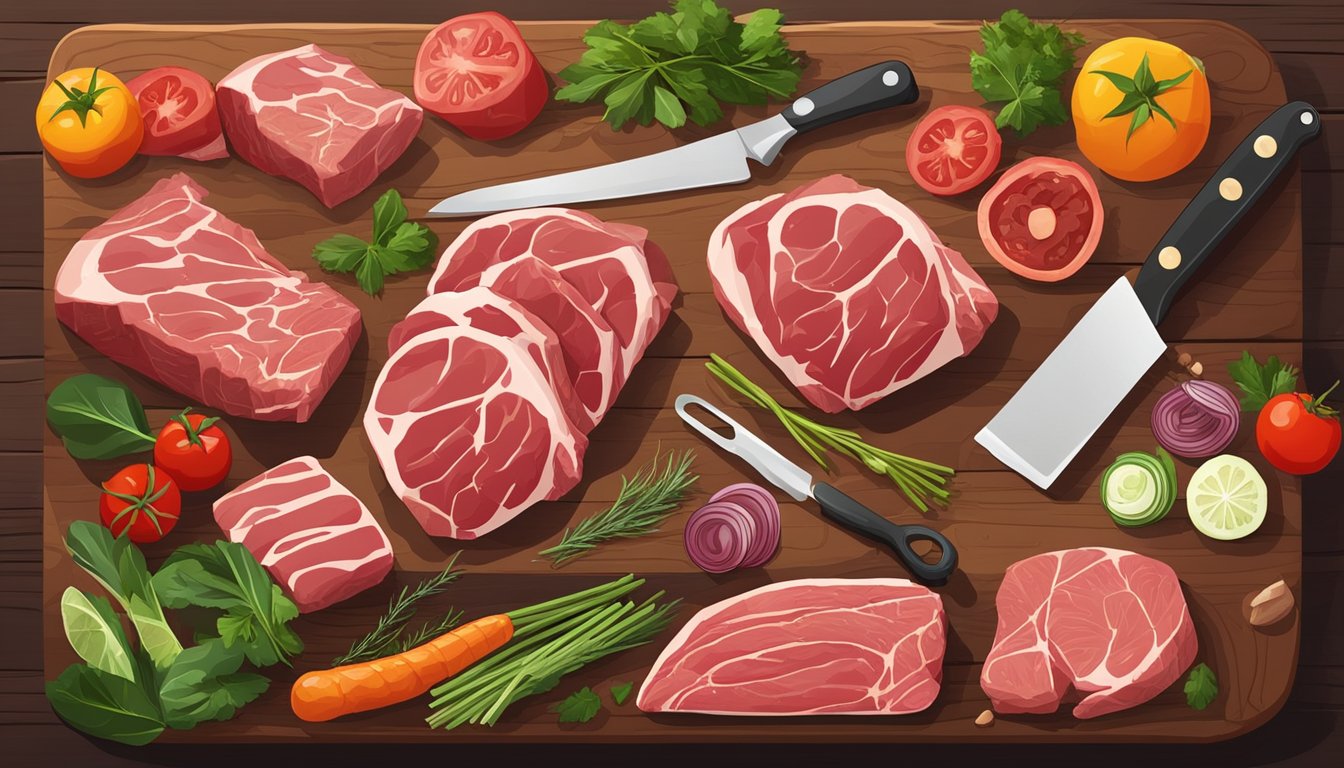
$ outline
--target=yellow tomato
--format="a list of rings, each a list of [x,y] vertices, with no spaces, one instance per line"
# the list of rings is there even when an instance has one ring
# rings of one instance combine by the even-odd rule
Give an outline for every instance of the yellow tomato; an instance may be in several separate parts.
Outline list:
[[[1206,142],[1210,126],[1210,91],[1201,62],[1174,45],[1150,39],[1129,37],[1110,41],[1093,52],[1082,66],[1072,94],[1072,113],[1079,149],[1095,165],[1107,174],[1129,181],[1147,181],[1166,177],[1186,167],[1198,154]]]
[[[95,178],[110,174],[125,165],[137,151],[142,140],[144,128],[137,101],[120,79],[108,72],[93,68],[79,68],[62,73],[43,93],[36,111],[36,126],[43,146],[66,172],[78,177]]]

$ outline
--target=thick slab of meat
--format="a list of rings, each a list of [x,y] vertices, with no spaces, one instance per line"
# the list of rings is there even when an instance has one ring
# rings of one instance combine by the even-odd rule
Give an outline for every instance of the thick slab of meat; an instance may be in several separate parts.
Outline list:
[[[906,714],[927,709],[939,693],[945,644],[946,619],[940,596],[905,579],[806,579],[771,584],[701,609],[664,649],[641,687],[636,704],[645,712],[697,712],[721,715]]]
[[[221,119],[230,143],[238,156],[267,173],[292,179],[310,190],[325,206],[332,207],[360,193],[399,158],[417,134],[423,119],[423,110],[403,93],[380,87],[348,59],[311,44],[290,50],[259,56],[241,65],[217,83],[217,98]]]
[[[1050,713],[1056,710],[1070,686],[1086,696],[1073,709],[1074,717],[1087,719],[1144,704],[1180,678],[1199,651],[1196,634],[1175,572],[1164,563],[1127,551],[1104,548],[1083,548],[1044,553],[1010,565],[996,596],[998,623],[994,643],[982,668],[981,685],[998,713]]]
[[[390,485],[429,534],[470,540],[495,529],[539,501],[557,499],[580,479],[587,438],[570,420],[551,383],[553,374],[538,367],[529,345],[470,326],[459,325],[438,328],[415,335],[392,355],[378,377],[362,423]]]
[[[55,306],[58,319],[103,354],[199,402],[232,415],[263,420],[307,421],[346,363],[361,331],[359,309],[324,284],[309,282],[303,273],[290,271],[266,251],[253,233],[203,203],[207,191],[183,173],[156,182],[151,190],[90,231],[71,249],[55,279]]]
[[[835,174],[747,205],[719,223],[708,246],[708,262],[716,297],[726,313],[759,347],[813,405],[827,412],[861,409],[974,349],[997,314],[998,302],[984,282],[957,252],[947,247],[918,215],[880,190],[865,187],[846,177]]]
[[[665,322],[677,290],[664,254],[647,240],[647,230],[635,226],[604,222],[582,211],[560,208],[542,208],[501,213],[483,218],[469,225],[441,256],[428,288],[428,293],[461,290],[490,280],[488,270],[506,268],[508,262],[532,256],[554,267],[593,306],[616,334],[620,347],[620,364],[616,369],[619,381],[624,381]]]
[[[315,611],[346,599],[382,581],[392,567],[394,559],[390,541],[365,505],[323,469],[316,458],[306,456],[292,459],[253,478],[218,499],[213,505],[214,517],[231,542],[243,544],[270,573],[303,612]]]

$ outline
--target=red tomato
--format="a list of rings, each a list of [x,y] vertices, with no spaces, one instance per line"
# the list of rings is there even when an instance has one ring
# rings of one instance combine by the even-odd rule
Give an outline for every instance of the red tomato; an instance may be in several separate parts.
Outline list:
[[[1309,394],[1297,393],[1281,394],[1269,400],[1259,413],[1256,424],[1257,443],[1263,455],[1278,469],[1296,475],[1312,474],[1326,467],[1338,452],[1341,442],[1341,427],[1337,412],[1323,403],[1324,397],[1338,385],[1338,381],[1321,398],[1313,399]]]
[[[549,84],[545,73],[512,21],[496,12],[484,12],[459,16],[440,24],[427,35],[416,57],[413,85],[415,100],[427,110],[438,115],[471,137],[483,140],[499,139],[515,134],[533,121],[549,98]]]
[[[977,213],[979,233],[989,253],[1001,264],[1016,274],[1034,280],[1049,282],[1059,281],[1075,273],[1093,254],[1100,239],[1104,216],[1097,186],[1089,173],[1075,162],[1047,157],[1035,157],[1021,162],[1007,170],[980,201]]]
[[[175,156],[197,150],[222,138],[222,130],[217,108],[214,88],[206,78],[192,71],[179,67],[167,66],[150,70],[128,82],[127,86],[138,103],[144,124],[144,138],[139,150],[142,155]]]
[[[100,519],[115,537],[126,533],[134,543],[152,543],[161,539],[177,524],[181,510],[180,492],[167,472],[148,464],[137,464],[126,467],[102,485],[103,493],[100,502]]]
[[[908,169],[915,181],[924,189],[932,194],[944,196],[956,195],[971,189],[987,179],[997,166],[1001,156],[1002,140],[991,115],[983,109],[956,105],[940,107],[929,112],[916,126],[906,145],[905,155]]]
[[[202,491],[218,485],[229,473],[232,461],[231,443],[228,437],[216,424],[219,419],[191,413],[189,408],[171,419],[158,435],[154,449],[155,464],[169,474],[183,491]]]

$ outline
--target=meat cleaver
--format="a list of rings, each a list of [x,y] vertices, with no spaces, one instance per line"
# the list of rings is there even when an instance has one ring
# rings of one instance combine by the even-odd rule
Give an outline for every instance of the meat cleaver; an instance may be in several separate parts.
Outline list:
[[[1167,347],[1157,330],[1177,294],[1228,233],[1286,167],[1298,149],[1321,132],[1317,110],[1303,102],[1292,102],[1276,110],[1243,140],[1154,246],[1132,285],[1123,275],[1107,290],[1019,390],[974,438],[997,458],[1041,488],[1049,487]]]

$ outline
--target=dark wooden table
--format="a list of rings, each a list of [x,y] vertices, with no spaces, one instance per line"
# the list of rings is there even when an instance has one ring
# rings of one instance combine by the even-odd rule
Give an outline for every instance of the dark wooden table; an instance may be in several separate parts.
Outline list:
[[[337,763],[386,759],[387,747],[353,748],[257,747],[204,750],[169,746],[133,750],[92,743],[55,720],[42,694],[40,449],[41,443],[41,158],[29,115],[38,94],[52,46],[67,31],[82,24],[119,21],[399,21],[432,22],[479,6],[451,3],[407,2],[380,14],[349,2],[297,0],[269,4],[245,0],[210,9],[152,0],[114,9],[84,0],[0,9],[0,87],[12,107],[0,121],[0,217],[8,236],[0,247],[0,305],[9,332],[0,335],[0,403],[5,430],[0,433],[0,579],[0,738],[7,764],[55,765],[77,759],[83,764],[217,764],[292,758]],[[1330,202],[1344,182],[1344,90],[1335,74],[1344,51],[1344,7],[1336,0],[1227,6],[1133,1],[1122,3],[1019,2],[1028,15],[1051,18],[1160,17],[1216,17],[1245,28],[1275,54],[1289,96],[1311,102],[1324,114],[1324,137],[1302,157],[1305,272],[1302,277],[1306,374],[1312,390],[1320,390],[1344,371],[1344,268],[1331,268],[1331,258],[1344,250],[1344,223],[1332,222]],[[1332,492],[1341,488],[1342,468],[1309,479],[1304,486],[1302,637],[1297,680],[1290,702],[1276,719],[1248,736],[1217,745],[1198,747],[959,748],[914,746],[845,748],[845,760],[1002,760],[1018,763],[1220,760],[1225,765],[1322,764],[1344,753],[1344,665],[1331,654],[1344,627],[1344,603],[1334,595],[1344,583],[1344,531]],[[565,749],[564,759],[769,762],[792,764],[800,758],[824,760],[835,747],[773,749],[679,744],[660,748]],[[927,4],[835,0],[823,2],[778,3],[792,20],[931,17]],[[663,3],[584,0],[557,9],[544,0],[513,0],[492,5],[515,18],[640,16]],[[397,760],[487,758],[501,759],[499,747],[397,747]],[[1002,5],[973,0],[931,16],[996,16]],[[511,750],[510,758],[552,760],[562,756],[551,747]],[[751,10],[755,3],[732,3],[737,10]]]

